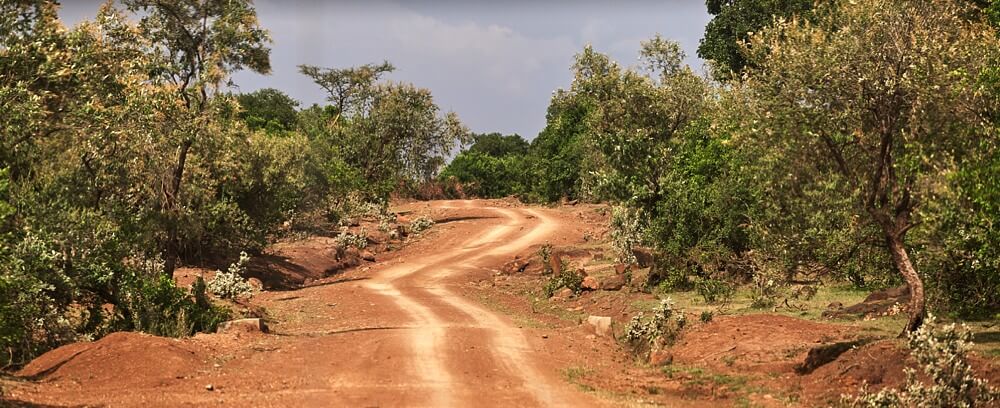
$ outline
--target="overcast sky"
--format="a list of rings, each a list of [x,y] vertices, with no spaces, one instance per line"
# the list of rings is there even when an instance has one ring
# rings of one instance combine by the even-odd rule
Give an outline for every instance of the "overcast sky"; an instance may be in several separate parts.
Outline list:
[[[454,0],[390,1],[256,1],[260,21],[273,37],[271,60],[273,71],[268,77],[244,71],[234,77],[243,92],[269,87],[278,88],[307,105],[324,101],[324,93],[297,70],[298,63],[338,68],[388,60],[398,68],[387,78],[429,88],[442,109],[455,111],[474,132],[518,133],[530,140],[544,127],[546,110],[553,90],[570,84],[572,57],[588,43],[625,65],[635,65],[640,41],[658,33],[681,43],[688,56],[688,63],[700,70],[702,63],[694,53],[708,19],[703,0],[620,1],[605,0],[511,1]],[[69,24],[93,17],[101,0],[63,0],[62,18]]]

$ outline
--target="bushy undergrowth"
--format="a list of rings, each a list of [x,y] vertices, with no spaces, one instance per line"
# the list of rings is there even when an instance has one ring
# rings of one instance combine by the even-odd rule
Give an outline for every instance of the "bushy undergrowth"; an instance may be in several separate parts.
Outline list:
[[[410,233],[415,234],[419,234],[429,229],[434,225],[434,221],[430,217],[426,216],[420,216],[415,219],[410,223],[409,228]]]
[[[634,355],[645,356],[651,351],[674,344],[679,337],[686,324],[686,318],[683,311],[674,310],[672,301],[668,298],[663,300],[652,309],[649,316],[641,312],[632,318],[625,329],[624,340]]]
[[[966,355],[971,348],[971,334],[966,327],[959,327],[954,324],[940,325],[933,316],[929,316],[921,327],[908,335],[908,343],[912,355],[922,367],[922,371],[930,380],[930,384],[923,383],[914,369],[906,368],[906,383],[901,389],[884,389],[875,393],[868,392],[866,385],[859,396],[849,398],[845,396],[845,405],[854,408],[882,408],[925,407],[929,408],[976,407],[993,407],[1000,399],[1000,389],[990,386],[986,380],[975,377]]]
[[[560,273],[550,277],[543,289],[546,298],[552,297],[555,292],[562,288],[567,288],[571,290],[576,294],[579,294],[582,289],[581,287],[584,277],[578,273],[569,269],[568,265],[563,265]]]
[[[220,298],[233,300],[252,297],[254,290],[247,279],[242,276],[246,274],[246,268],[250,259],[249,255],[245,252],[241,252],[239,259],[234,263],[230,265],[227,271],[216,271],[215,276],[208,282],[207,287],[209,291]]]
[[[357,234],[351,233],[347,227],[343,227],[340,234],[335,239],[336,243],[339,248],[344,249],[351,247],[358,249],[366,249],[368,242],[367,232],[364,227],[360,229]]]

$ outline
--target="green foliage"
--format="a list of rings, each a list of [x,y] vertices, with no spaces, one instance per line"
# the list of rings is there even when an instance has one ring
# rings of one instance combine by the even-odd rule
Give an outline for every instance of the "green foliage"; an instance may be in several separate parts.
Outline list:
[[[273,88],[266,88],[250,93],[245,93],[235,96],[241,107],[239,116],[251,130],[265,130],[269,133],[278,133],[295,130],[298,123],[298,116],[297,109],[299,102],[293,99],[281,91]]]
[[[500,158],[511,155],[527,155],[530,144],[517,134],[507,135],[503,135],[499,133],[489,133],[483,134],[472,135],[473,142],[467,151],[479,153],[498,158]]]
[[[775,19],[789,19],[795,16],[809,17],[814,0],[706,0],[707,11],[713,16],[705,28],[705,32],[697,50],[699,57],[713,62],[712,71],[716,78],[723,79],[734,77],[739,78],[744,68],[753,62],[748,61],[740,43],[747,41],[751,35],[772,24]]]
[[[130,273],[124,277],[118,302],[118,314],[112,327],[121,330],[137,330],[157,335],[175,337],[192,335],[197,332],[213,332],[219,323],[230,319],[230,312],[225,308],[214,305],[207,299],[205,283],[199,278],[192,286],[192,293],[176,287],[174,281],[162,273],[162,262],[159,262],[156,269]]]
[[[702,279],[695,284],[695,289],[705,302],[709,304],[715,304],[717,303],[728,304],[735,292],[735,287],[731,284],[722,280],[710,279]]]
[[[884,389],[876,393],[869,393],[866,385],[859,396],[844,399],[845,405],[852,407],[932,407],[962,407],[993,406],[1000,398],[1000,390],[990,386],[986,380],[975,377],[966,356],[971,347],[971,334],[967,328],[960,329],[954,324],[940,325],[933,316],[929,316],[924,325],[908,335],[908,342],[912,355],[932,382],[928,385],[919,380],[915,370],[906,368],[906,385],[900,389]]]
[[[579,294],[582,289],[583,275],[569,269],[567,264],[562,266],[561,273],[551,276],[543,288],[543,292],[546,298],[552,297],[555,292],[562,288],[568,288],[575,294]]]
[[[831,200],[844,200],[841,207],[855,225],[845,230],[863,231],[872,227],[898,272],[916,293],[922,293],[923,282],[912,260],[920,257],[921,244],[907,239],[907,233],[919,226],[925,204],[933,201],[958,161],[977,148],[968,141],[979,140],[986,132],[980,114],[991,100],[975,83],[1000,51],[995,35],[983,26],[968,21],[960,4],[946,1],[896,2],[868,0],[818,8],[816,22],[795,21],[781,22],[751,37],[750,58],[754,63],[745,84],[747,98],[739,111],[749,114],[740,129],[744,139],[779,157],[789,171],[768,174],[797,180],[795,189],[784,190],[782,195],[796,196],[820,188],[828,191],[818,196]],[[923,296],[914,296],[908,330],[918,327],[924,311]],[[906,41],[895,41],[899,33],[907,33]]]

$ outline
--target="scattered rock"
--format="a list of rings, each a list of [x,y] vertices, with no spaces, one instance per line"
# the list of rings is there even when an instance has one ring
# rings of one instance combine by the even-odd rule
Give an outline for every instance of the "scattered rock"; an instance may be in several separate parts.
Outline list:
[[[213,384],[207,384],[205,387],[206,390],[209,391],[214,391],[214,389],[215,389]]]
[[[601,288],[601,283],[595,278],[591,276],[585,276],[581,284],[581,288],[585,290],[597,290]]]
[[[614,291],[622,289],[625,285],[625,279],[623,275],[615,275],[605,279],[601,283],[601,289],[609,291]]]
[[[665,350],[657,350],[650,353],[649,360],[649,364],[655,367],[665,366],[672,364],[673,360],[673,355]]]
[[[625,273],[628,269],[628,265],[622,264],[620,263],[615,265],[615,270],[617,275],[624,275]]]
[[[224,322],[219,325],[217,332],[220,333],[251,333],[255,332],[264,333],[268,333],[268,328],[261,318],[247,318],[245,319],[240,319]]]
[[[574,293],[572,289],[566,288],[565,287],[556,291],[551,298],[551,300],[566,300],[572,297]]]
[[[612,335],[611,324],[612,326],[612,318],[607,316],[596,316],[592,315],[587,318],[587,324],[593,327],[595,334],[599,336],[606,337],[611,337]]]
[[[375,255],[371,252],[367,250],[361,252],[361,258],[366,261],[371,262],[375,262]]]
[[[515,258],[515,259],[506,263],[501,267],[500,271],[504,274],[511,274],[520,273],[524,272],[530,263],[530,261],[523,259],[519,258]]]

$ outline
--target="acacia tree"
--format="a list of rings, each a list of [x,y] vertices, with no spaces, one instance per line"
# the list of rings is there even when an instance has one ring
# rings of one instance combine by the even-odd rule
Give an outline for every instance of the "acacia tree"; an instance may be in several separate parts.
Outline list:
[[[326,128],[334,134],[339,156],[356,168],[376,195],[386,195],[400,180],[430,181],[444,163],[444,157],[460,142],[464,142],[468,137],[468,131],[452,111],[442,115],[429,90],[404,83],[379,82],[382,75],[395,69],[388,61],[378,65],[372,64],[342,69],[328,69],[302,65],[299,71],[311,78],[326,91],[336,113]]]
[[[854,201],[857,214],[878,227],[895,266],[910,288],[909,320],[904,331],[913,331],[921,325],[925,314],[924,285],[907,248],[906,235],[919,222],[917,209],[933,196],[938,181],[954,168],[954,162],[976,146],[976,139],[983,131],[984,93],[974,84],[998,50],[996,38],[983,24],[962,18],[965,12],[957,2],[942,0],[914,1],[860,0],[817,9],[816,23],[795,19],[781,22],[752,38],[747,51],[753,67],[743,90],[750,94],[749,119],[743,126],[748,138],[787,156],[801,178],[837,178],[847,185],[842,193]],[[830,165],[814,165],[809,158],[819,158]]]
[[[176,159],[163,185],[163,209],[166,213],[165,226],[167,234],[164,254],[167,274],[172,274],[179,254],[178,234],[183,202],[181,195],[186,165],[192,148],[199,139],[205,136],[205,129],[213,116],[207,114],[220,86],[232,72],[247,68],[260,73],[268,73],[270,68],[268,44],[270,40],[268,33],[258,23],[255,10],[250,0],[189,0],[173,1],[151,0],[123,0],[128,9],[142,14],[139,25],[142,35],[148,42],[149,52],[158,57],[159,63],[152,67],[155,81],[167,83],[174,88],[183,105],[183,110],[167,118],[172,129],[165,134],[176,134]]]

